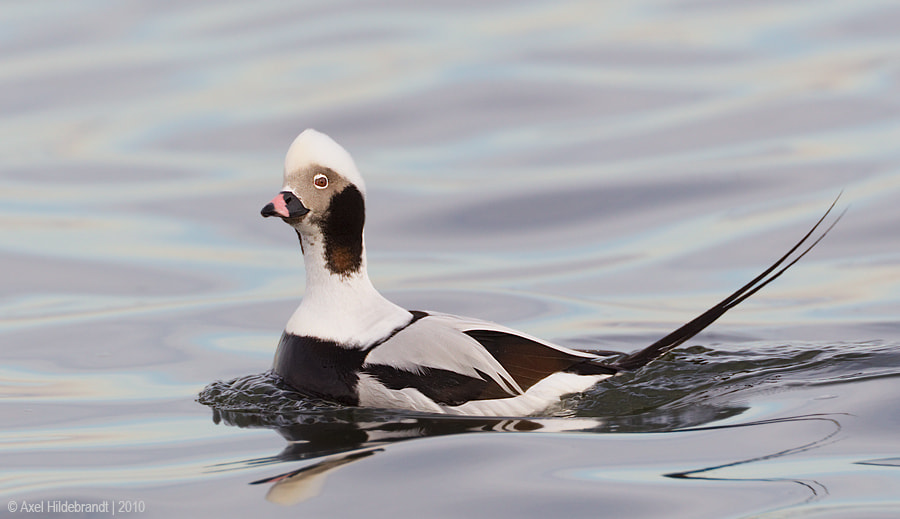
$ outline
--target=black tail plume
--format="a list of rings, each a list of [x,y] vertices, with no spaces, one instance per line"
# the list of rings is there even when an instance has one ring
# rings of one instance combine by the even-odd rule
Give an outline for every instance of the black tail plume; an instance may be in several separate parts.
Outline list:
[[[776,279],[820,242],[844,215],[846,209],[816,238],[801,252],[791,259],[789,258],[809,240],[831,212],[840,198],[840,193],[825,213],[805,235],[784,255],[758,276],[720,302],[697,317],[651,345],[620,360],[611,364],[612,367],[627,370],[632,370],[640,368],[691,338],[714,322],[730,309],[736,306]]]

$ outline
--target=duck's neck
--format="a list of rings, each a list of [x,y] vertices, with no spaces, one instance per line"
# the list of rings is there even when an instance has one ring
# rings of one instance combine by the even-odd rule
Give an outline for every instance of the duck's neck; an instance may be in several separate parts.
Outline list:
[[[306,289],[301,303],[287,324],[286,331],[295,335],[310,336],[332,341],[347,347],[365,347],[383,338],[411,319],[411,314],[383,297],[374,287],[367,274],[364,241],[360,233],[357,242],[350,240],[337,247],[318,236],[300,235],[306,273]]]

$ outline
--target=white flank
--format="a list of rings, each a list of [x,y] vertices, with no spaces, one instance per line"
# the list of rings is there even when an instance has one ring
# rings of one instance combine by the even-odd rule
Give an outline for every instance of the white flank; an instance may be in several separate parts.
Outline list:
[[[524,394],[509,398],[488,400],[473,400],[457,406],[443,406],[444,412],[451,414],[491,416],[526,416],[543,411],[560,400],[563,396],[582,392],[604,379],[608,378],[612,375],[580,375],[562,372],[552,374],[530,387]]]
[[[360,406],[390,409],[404,409],[424,412],[439,413],[444,413],[443,408],[414,388],[405,388],[397,390],[389,389],[372,376],[364,373],[359,376],[358,390]]]
[[[457,406],[448,406],[438,404],[413,387],[395,390],[386,387],[373,377],[365,374],[360,375],[359,388],[360,406],[393,409],[399,408],[425,412],[457,415],[509,417],[526,416],[541,412],[559,401],[562,396],[582,392],[612,375],[581,375],[559,372],[551,375],[535,384],[522,394],[509,398],[485,400],[473,400]]]

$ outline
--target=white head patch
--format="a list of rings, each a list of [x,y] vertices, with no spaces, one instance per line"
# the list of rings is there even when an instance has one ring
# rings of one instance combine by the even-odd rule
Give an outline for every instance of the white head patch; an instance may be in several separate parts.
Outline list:
[[[365,185],[352,157],[346,150],[327,135],[312,129],[306,129],[292,142],[285,159],[285,181],[289,174],[313,165],[323,166],[331,169],[356,186],[365,195]]]

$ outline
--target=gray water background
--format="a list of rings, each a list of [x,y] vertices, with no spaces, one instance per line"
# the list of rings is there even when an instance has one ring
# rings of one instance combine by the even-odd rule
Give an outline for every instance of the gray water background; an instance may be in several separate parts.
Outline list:
[[[4,2],[0,8],[0,399],[0,494],[11,503],[142,501],[141,517],[411,517],[894,517],[900,514],[900,381],[900,234],[900,9],[895,2],[861,1],[720,2],[644,0],[632,2],[160,2],[86,1]],[[257,214],[279,188],[284,153],[294,136],[307,126],[328,132],[353,153],[368,183],[367,243],[371,277],[384,294],[403,305],[492,319],[571,347],[634,351],[665,334],[749,280],[804,233],[839,193],[848,213],[827,239],[783,277],[677,352],[643,372],[602,385],[538,421],[505,423],[433,422],[430,418],[298,408],[255,394],[222,394],[222,414],[196,401],[208,384],[265,372],[284,323],[303,293],[302,261],[291,229]],[[308,499],[289,505],[275,503],[270,484],[248,484],[316,464],[320,451],[293,453],[283,436],[318,434],[320,419],[350,432],[377,431],[331,450],[378,446],[381,450],[335,466]],[[400,427],[410,442],[374,441],[386,424]]]

